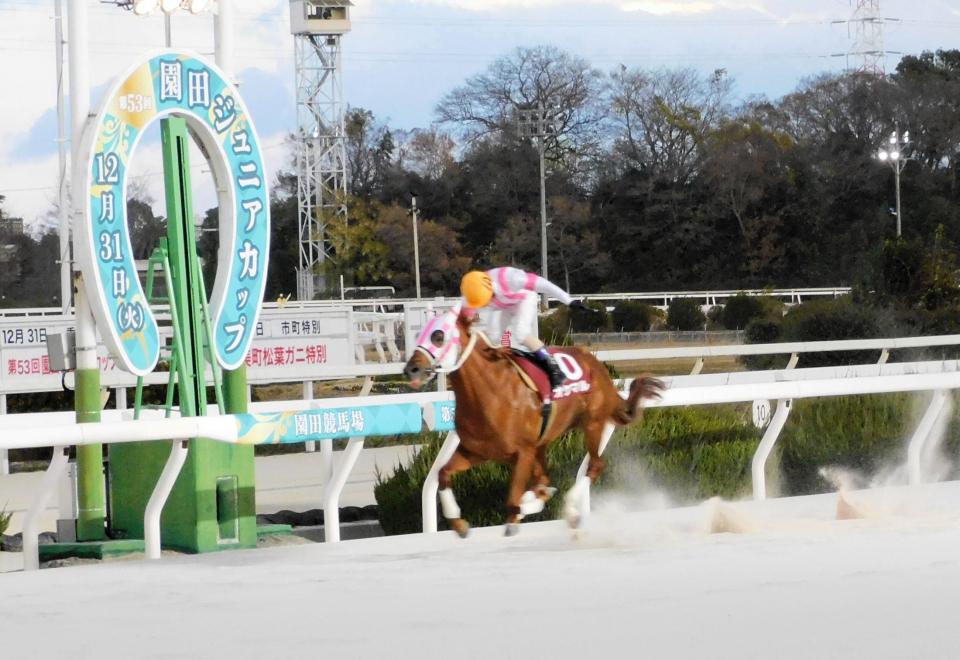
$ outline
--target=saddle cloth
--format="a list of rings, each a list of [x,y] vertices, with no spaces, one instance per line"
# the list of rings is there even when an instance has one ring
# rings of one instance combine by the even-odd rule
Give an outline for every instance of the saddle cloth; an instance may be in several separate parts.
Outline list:
[[[563,384],[551,392],[549,377],[540,362],[528,352],[511,349],[510,356],[514,365],[527,387],[537,392],[544,402],[565,398],[575,394],[585,392],[590,389],[590,379],[572,356],[558,349],[548,348],[549,352],[554,355],[566,377]]]

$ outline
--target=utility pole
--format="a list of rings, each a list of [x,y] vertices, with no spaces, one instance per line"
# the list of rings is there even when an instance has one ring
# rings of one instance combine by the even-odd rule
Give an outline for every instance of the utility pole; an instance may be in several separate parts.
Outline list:
[[[59,226],[60,300],[62,314],[68,314],[72,298],[70,234],[70,204],[68,192],[68,185],[65,120],[65,96],[63,86],[64,77],[63,72],[63,21],[62,0],[55,0],[55,44],[57,79],[58,168],[59,175],[58,188]]]
[[[420,268],[419,261],[418,232],[418,210],[416,202],[416,196],[412,194],[411,203],[411,212],[413,228],[414,257],[415,273],[416,298],[421,300]]]
[[[537,140],[539,160],[540,190],[541,246],[541,276],[548,280],[547,226],[548,227],[546,208],[545,179],[545,143],[547,136],[554,132],[554,127],[552,119],[547,117],[547,109],[541,100],[535,107],[517,107],[518,132],[520,136]],[[547,307],[545,295],[542,302],[543,308]]]

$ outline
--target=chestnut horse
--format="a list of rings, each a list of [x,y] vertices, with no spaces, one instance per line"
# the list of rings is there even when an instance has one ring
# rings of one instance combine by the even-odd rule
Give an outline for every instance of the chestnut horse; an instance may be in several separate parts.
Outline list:
[[[457,450],[439,473],[439,495],[443,513],[453,529],[464,538],[470,527],[462,518],[451,488],[451,480],[454,475],[488,460],[513,466],[512,477],[506,504],[506,535],[515,535],[523,515],[539,512],[555,490],[551,488],[546,465],[548,444],[577,427],[583,430],[589,457],[587,470],[567,496],[565,514],[571,526],[578,527],[581,517],[581,501],[590,484],[602,473],[604,462],[600,455],[613,427],[630,424],[640,418],[645,398],[658,398],[664,386],[660,380],[647,376],[633,380],[627,399],[622,398],[604,366],[588,351],[573,347],[562,349],[580,366],[590,387],[587,391],[556,399],[548,426],[542,432],[541,397],[525,384],[509,357],[509,349],[495,347],[483,333],[472,328],[475,319],[461,313],[458,305],[447,313],[431,320],[420,335],[417,347],[403,370],[413,388],[421,387],[439,371],[448,372],[455,396],[455,427],[460,441]],[[532,481],[534,490],[526,491]]]

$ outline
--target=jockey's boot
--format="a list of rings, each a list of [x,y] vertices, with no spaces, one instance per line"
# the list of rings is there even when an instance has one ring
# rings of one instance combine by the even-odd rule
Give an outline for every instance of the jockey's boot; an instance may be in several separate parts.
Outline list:
[[[559,367],[554,357],[543,347],[535,353],[542,361],[549,378],[551,385],[551,389],[555,389],[563,384],[565,376]]]

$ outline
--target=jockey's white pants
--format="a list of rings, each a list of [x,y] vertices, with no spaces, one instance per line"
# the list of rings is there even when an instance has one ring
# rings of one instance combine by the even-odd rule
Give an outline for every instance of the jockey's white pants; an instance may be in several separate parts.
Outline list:
[[[513,346],[525,345],[529,348],[530,340],[539,344],[539,340],[536,333],[536,322],[538,307],[538,295],[531,291],[523,291],[524,298],[512,307],[499,308],[491,306],[489,335],[497,344],[508,329],[511,334],[511,342]]]

